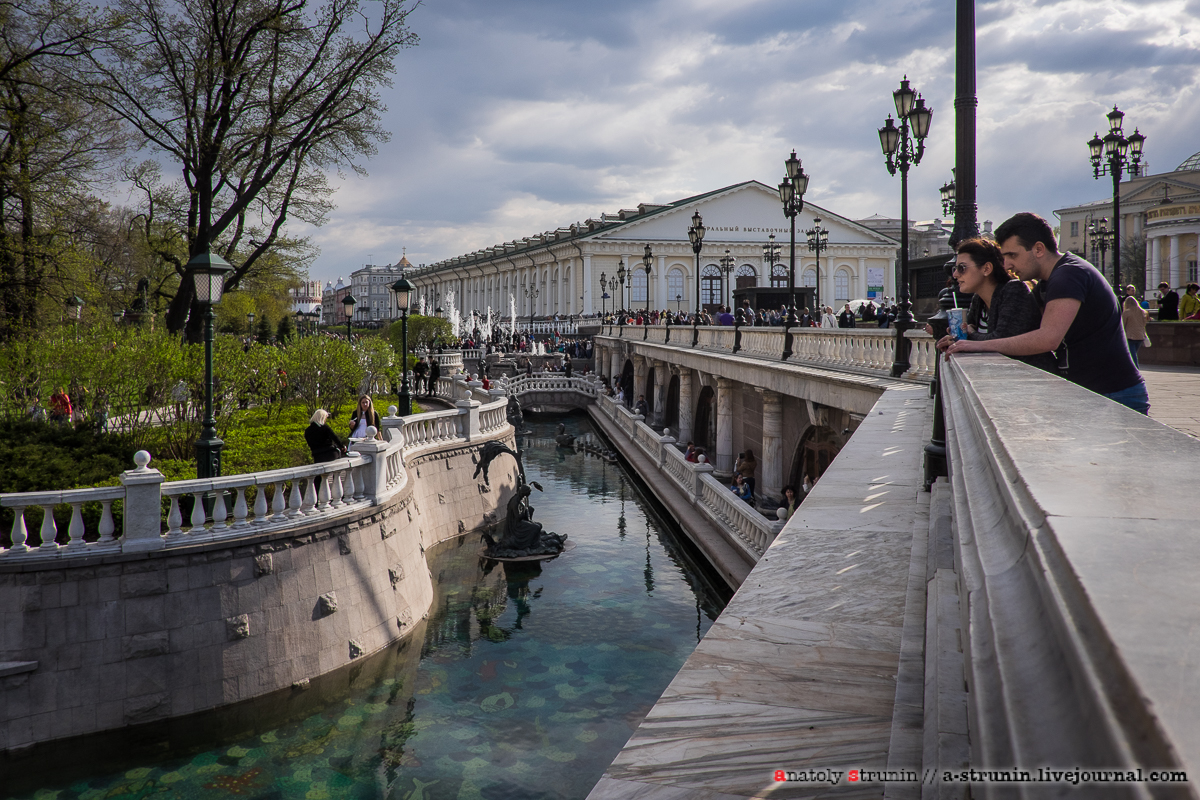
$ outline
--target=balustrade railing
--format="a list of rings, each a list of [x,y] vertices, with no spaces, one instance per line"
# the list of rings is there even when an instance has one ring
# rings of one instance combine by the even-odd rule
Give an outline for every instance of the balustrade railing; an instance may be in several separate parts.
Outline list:
[[[111,552],[139,552],[242,537],[286,528],[322,517],[335,517],[381,503],[406,484],[405,458],[432,449],[505,433],[507,397],[495,397],[459,382],[459,388],[488,402],[462,402],[456,409],[383,419],[385,439],[375,439],[373,428],[366,439],[352,441],[350,455],[334,461],[292,468],[205,479],[164,482],[162,474],[148,466],[151,457],[142,450],[135,458],[139,468],[122,473],[120,486],[61,491],[0,494],[0,506],[14,510],[9,547],[0,546],[0,563],[49,558],[71,558]],[[64,506],[70,509],[65,533],[61,530],[54,512]],[[29,528],[39,510],[42,515],[32,535]],[[120,500],[120,515],[112,508]]]
[[[485,357],[482,349],[475,348],[473,349],[463,349],[461,352],[461,357],[464,361],[469,360],[481,360]]]

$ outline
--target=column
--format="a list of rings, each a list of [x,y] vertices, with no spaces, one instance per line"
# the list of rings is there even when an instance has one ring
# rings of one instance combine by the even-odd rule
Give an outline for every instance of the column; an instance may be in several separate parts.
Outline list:
[[[782,496],[782,396],[778,393],[770,390],[760,389],[763,407],[762,418],[762,444],[763,448],[761,462],[762,469],[760,475],[761,483],[756,489],[763,502],[770,503],[779,501]]]
[[[668,286],[666,270],[666,257],[661,255],[657,257],[657,268],[655,301],[652,305],[653,308],[664,309],[668,308],[671,300],[668,296]]]
[[[664,418],[666,393],[668,388],[670,372],[669,366],[665,361],[654,361],[655,377],[654,404],[652,416],[652,425],[662,426]]]
[[[864,256],[858,259],[858,275],[855,282],[858,288],[857,292],[852,291],[852,297],[863,298],[867,297],[867,287],[868,287],[866,270],[867,260]]]
[[[1158,263],[1156,258],[1157,254],[1156,239],[1147,236],[1146,241],[1146,260],[1148,277],[1146,283],[1147,292],[1154,291],[1161,280],[1161,276]]]
[[[584,255],[582,259],[583,262],[582,267],[581,282],[583,299],[583,305],[580,312],[586,314],[594,313],[595,310],[593,306],[592,293],[593,282],[590,255]]]
[[[630,398],[631,404],[635,404],[639,396],[644,396],[646,391],[648,371],[647,359],[643,356],[635,353],[632,357],[634,368],[634,397]]]
[[[615,347],[611,350],[610,369],[610,380],[619,380],[622,374],[621,351]]]
[[[685,443],[693,438],[694,403],[692,387],[692,369],[681,367],[678,370],[680,383],[679,388],[679,404],[678,423],[679,429],[678,442]]]
[[[716,441],[717,451],[714,466],[715,472],[727,475],[733,474],[733,433],[732,392],[736,382],[725,378],[717,378],[717,422]]]
[[[1185,282],[1183,278],[1180,251],[1180,234],[1175,234],[1170,236],[1169,241],[1170,250],[1169,251],[1169,268],[1171,277],[1169,280],[1172,287],[1182,286]]]

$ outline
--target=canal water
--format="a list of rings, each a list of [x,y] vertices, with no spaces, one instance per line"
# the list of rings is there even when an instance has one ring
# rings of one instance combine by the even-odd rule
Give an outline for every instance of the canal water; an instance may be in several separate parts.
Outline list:
[[[585,797],[699,641],[728,598],[728,592],[682,535],[622,467],[591,454],[558,448],[553,441],[559,421],[580,438],[596,436],[585,416],[531,418],[532,436],[522,437],[528,479],[540,483],[545,493],[533,492],[534,518],[550,530],[569,535],[569,550],[552,561],[514,565],[483,559],[477,535],[462,537],[428,552],[437,595],[428,620],[408,639],[348,670],[315,681],[308,692],[286,693],[184,721],[131,731],[127,745],[107,734],[51,759],[63,768],[28,765],[0,796],[27,798],[154,798],[158,800],[236,797],[307,800],[351,798],[529,800]]]

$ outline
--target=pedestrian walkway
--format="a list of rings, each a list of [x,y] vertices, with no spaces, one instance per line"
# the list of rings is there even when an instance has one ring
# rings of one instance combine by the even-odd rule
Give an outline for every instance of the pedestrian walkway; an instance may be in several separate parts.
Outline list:
[[[1140,368],[1147,385],[1150,403],[1150,416],[1160,422],[1196,438],[1200,438],[1200,368],[1145,365]]]

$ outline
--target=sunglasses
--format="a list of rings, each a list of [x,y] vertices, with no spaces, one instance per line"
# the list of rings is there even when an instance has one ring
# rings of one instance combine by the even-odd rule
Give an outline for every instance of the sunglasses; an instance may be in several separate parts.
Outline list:
[[[956,275],[965,273],[967,267],[967,263],[956,263],[952,271]]]

